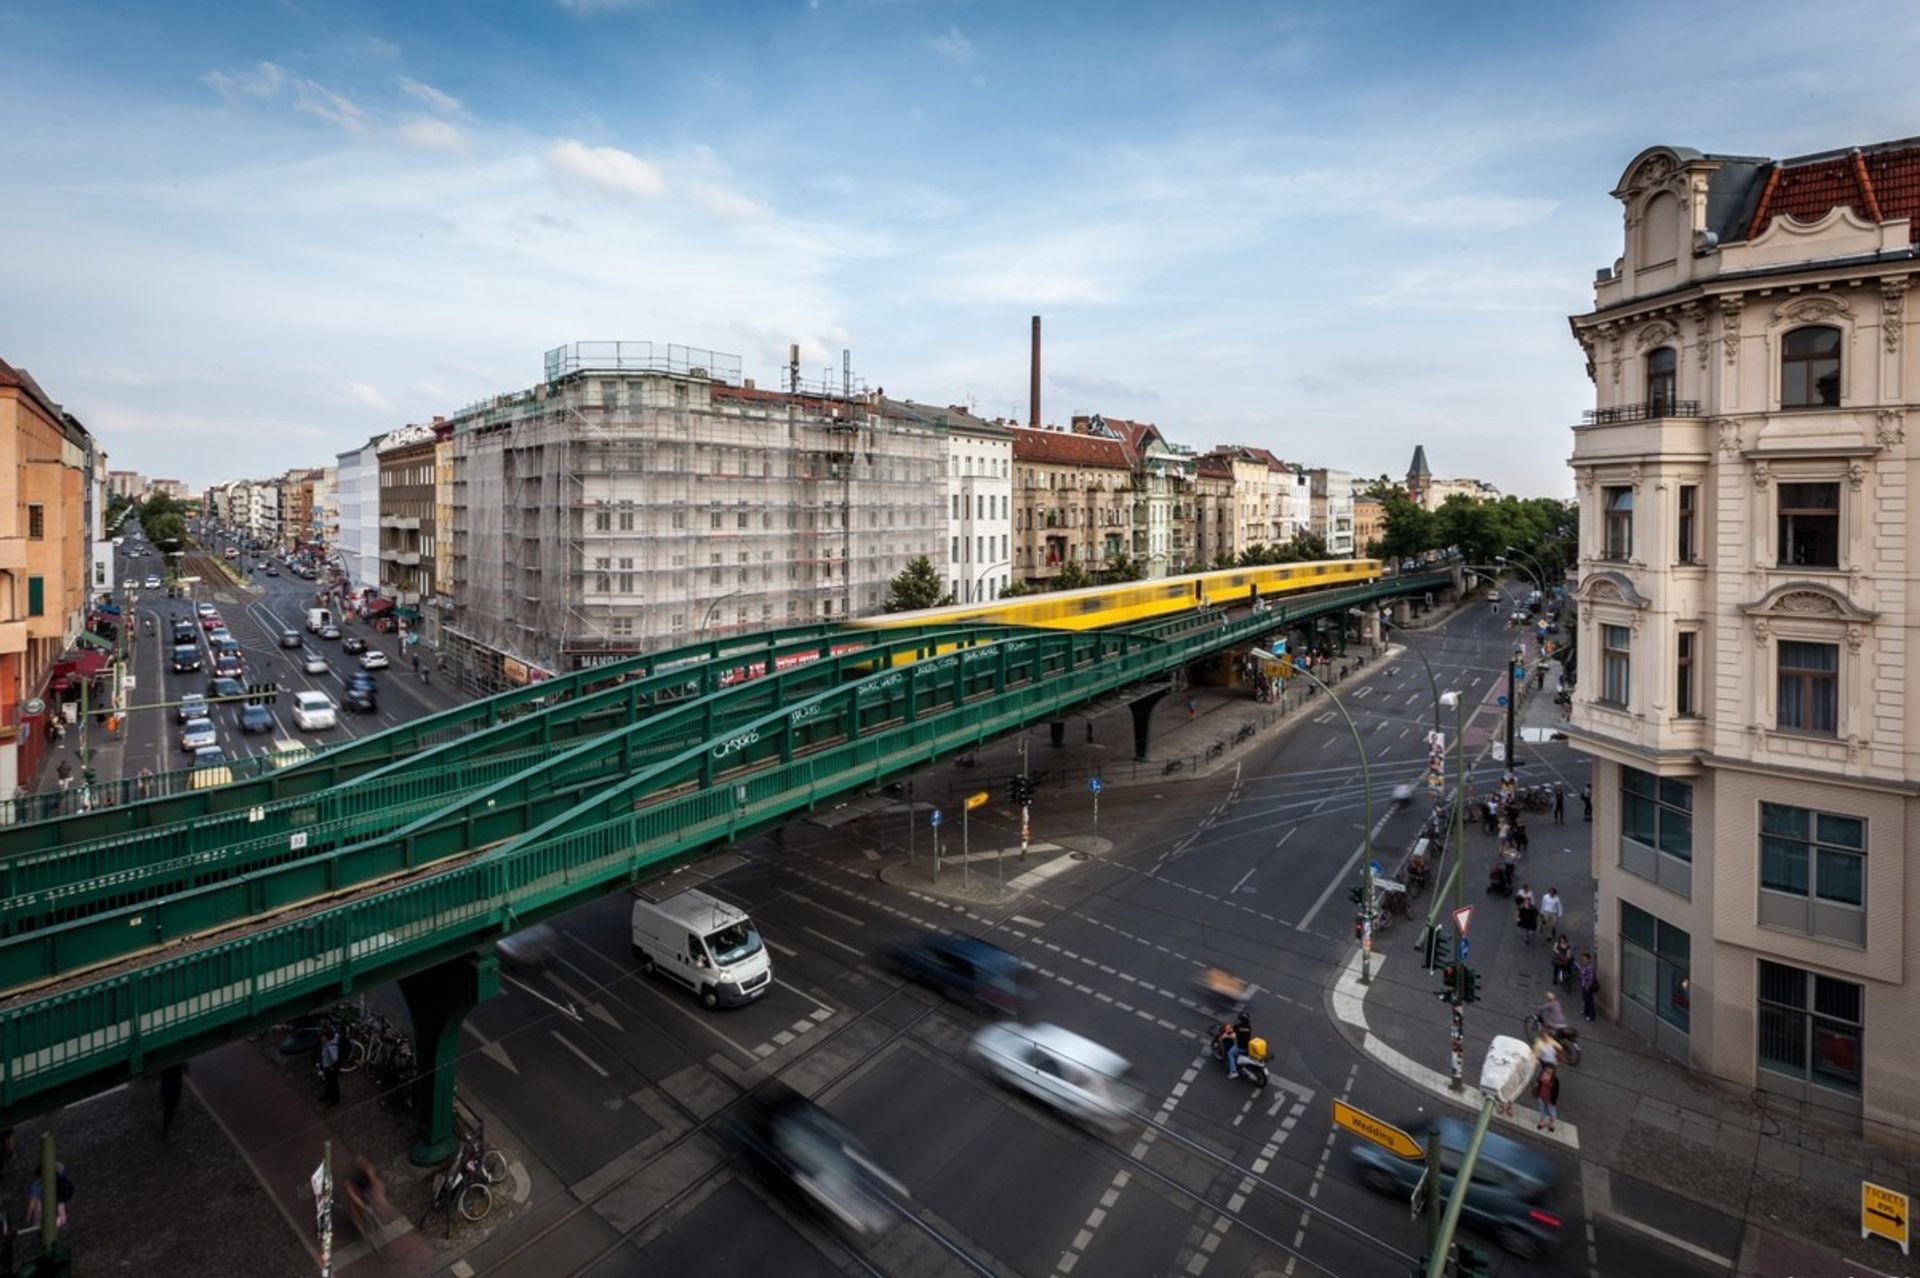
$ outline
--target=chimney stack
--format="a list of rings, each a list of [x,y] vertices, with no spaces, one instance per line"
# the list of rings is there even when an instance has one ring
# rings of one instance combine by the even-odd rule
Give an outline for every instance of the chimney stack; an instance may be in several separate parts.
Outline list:
[[[1038,430],[1041,425],[1041,316],[1033,315],[1031,323],[1030,411],[1029,426]]]

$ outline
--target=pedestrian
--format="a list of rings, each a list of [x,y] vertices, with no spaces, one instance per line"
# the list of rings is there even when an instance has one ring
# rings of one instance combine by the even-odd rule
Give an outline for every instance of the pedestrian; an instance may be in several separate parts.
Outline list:
[[[1588,822],[1592,821],[1592,788],[1589,782],[1582,786],[1581,797],[1583,808],[1583,820]]]
[[[1551,1131],[1556,1129],[1559,1082],[1557,1067],[1551,1063],[1542,1066],[1535,1088],[1539,1116],[1536,1128]]]
[[[1550,940],[1559,935],[1559,926],[1565,909],[1556,889],[1550,886],[1539,904],[1541,926]]]
[[[1528,849],[1529,843],[1527,830],[1524,823],[1516,818],[1513,825],[1513,837],[1516,850],[1519,855],[1524,857]]]
[[[322,1079],[322,1103],[330,1107],[338,1104],[340,1100],[340,1045],[337,1031],[331,1025],[323,1031],[319,1057],[319,1067]]]
[[[163,1140],[168,1137],[182,1096],[185,1065],[177,1062],[161,1071],[160,1084],[163,1124]]]
[[[1193,696],[1189,695],[1186,699],[1186,704],[1187,716],[1190,721],[1194,719],[1197,711],[1197,701]]]
[[[1517,924],[1522,934],[1524,943],[1528,948],[1532,947],[1539,922],[1539,908],[1530,897],[1522,896],[1517,899],[1516,906]]]
[[[1553,819],[1555,824],[1562,824],[1566,821],[1564,815],[1565,803],[1565,789],[1563,783],[1556,782],[1553,799]]]
[[[73,769],[70,761],[62,759],[58,765],[56,773],[61,788],[64,792],[70,787],[73,776]]]
[[[1577,970],[1577,978],[1582,997],[1583,1017],[1589,1022],[1596,1021],[1596,1003],[1598,988],[1597,968],[1593,956],[1590,952],[1581,952]]]
[[[69,1205],[74,1196],[75,1190],[74,1184],[67,1173],[64,1163],[56,1163],[55,1191],[56,1205],[56,1225],[60,1228],[67,1227],[69,1216]],[[43,1187],[41,1178],[36,1176],[30,1181],[27,1214],[27,1222],[29,1229],[37,1228],[41,1222],[43,1211]]]

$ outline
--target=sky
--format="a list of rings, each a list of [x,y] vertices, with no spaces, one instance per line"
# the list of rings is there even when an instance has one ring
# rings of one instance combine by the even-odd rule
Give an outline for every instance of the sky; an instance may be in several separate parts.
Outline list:
[[[1178,443],[1263,445],[1290,461],[1399,476],[1421,442],[1438,476],[1479,476],[1520,495],[1571,495],[1569,429],[1593,394],[1565,317],[1591,308],[1593,273],[1621,253],[1620,207],[1608,194],[1633,156],[1654,143],[1776,158],[1920,134],[1920,7],[1879,3],[1708,3],[995,3],[990,0],[434,0],[24,4],[0,0],[0,357],[26,369],[100,437],[115,467],[204,484],[330,462],[372,435],[537,382],[545,350],[580,340],[654,340],[738,354],[746,375],[772,386],[797,340],[806,379],[824,379],[850,349],[855,378],[890,395],[1025,419],[1029,316],[1044,317],[1044,417],[1056,424],[1084,412],[1154,421]]]

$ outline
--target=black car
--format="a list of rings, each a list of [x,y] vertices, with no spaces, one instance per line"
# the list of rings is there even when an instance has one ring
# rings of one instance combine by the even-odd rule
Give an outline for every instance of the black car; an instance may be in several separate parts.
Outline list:
[[[239,728],[242,733],[272,732],[275,725],[273,716],[266,706],[257,704],[246,704],[241,707],[239,715]]]
[[[376,692],[372,687],[361,685],[349,685],[341,698],[342,707],[354,713],[369,714],[376,713],[378,709]]]
[[[1462,1207],[1461,1224],[1490,1237],[1503,1249],[1524,1259],[1539,1258],[1559,1243],[1562,1220],[1549,1208],[1555,1168],[1545,1156],[1513,1140],[1490,1131],[1484,1139]],[[1350,1149],[1351,1164],[1361,1182],[1377,1191],[1405,1198],[1421,1180],[1424,1163],[1401,1158],[1373,1143],[1354,1142]],[[1437,1120],[1441,1138],[1442,1195],[1451,1194],[1459,1161],[1471,1137],[1471,1124],[1450,1118]],[[1402,1128],[1421,1139],[1429,1123],[1410,1123]]]
[[[349,654],[359,654],[367,651],[368,646],[365,640],[356,635],[346,637],[342,643],[343,651]]]
[[[177,620],[172,623],[172,640],[177,645],[182,644],[197,643],[199,636],[197,628],[191,623]]]
[[[201,652],[197,644],[189,643],[180,643],[174,647],[171,660],[171,668],[177,672],[198,671],[202,666]]]
[[[240,697],[245,695],[245,689],[238,679],[232,677],[218,676],[209,681],[207,694],[210,698],[231,697]]]
[[[1032,994],[1024,979],[1022,962],[1007,951],[975,937],[930,932],[887,948],[883,961],[895,972],[986,1015],[1019,1018]]]
[[[862,1143],[826,1111],[782,1084],[774,1083],[743,1099],[719,1124],[722,1136],[784,1194],[856,1237],[872,1238],[884,1232],[895,1220],[897,1200],[906,1196],[905,1188],[876,1164]]]

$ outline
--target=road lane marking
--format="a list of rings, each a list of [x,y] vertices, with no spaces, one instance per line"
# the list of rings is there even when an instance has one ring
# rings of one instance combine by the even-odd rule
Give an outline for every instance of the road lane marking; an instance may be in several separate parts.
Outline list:
[[[1228,895],[1231,895],[1239,891],[1253,875],[1258,867],[1250,867],[1244,876],[1238,881],[1230,891]]]
[[[852,955],[857,959],[864,960],[865,956],[864,952],[816,929],[802,924],[802,930],[829,944],[837,947]]]
[[[595,1061],[576,1045],[557,1030],[550,1030],[551,1035],[589,1067],[603,1078],[610,1076],[610,1072]]]
[[[797,903],[814,908],[854,926],[865,927],[864,921],[820,904],[808,897],[789,893],[789,899]]]

